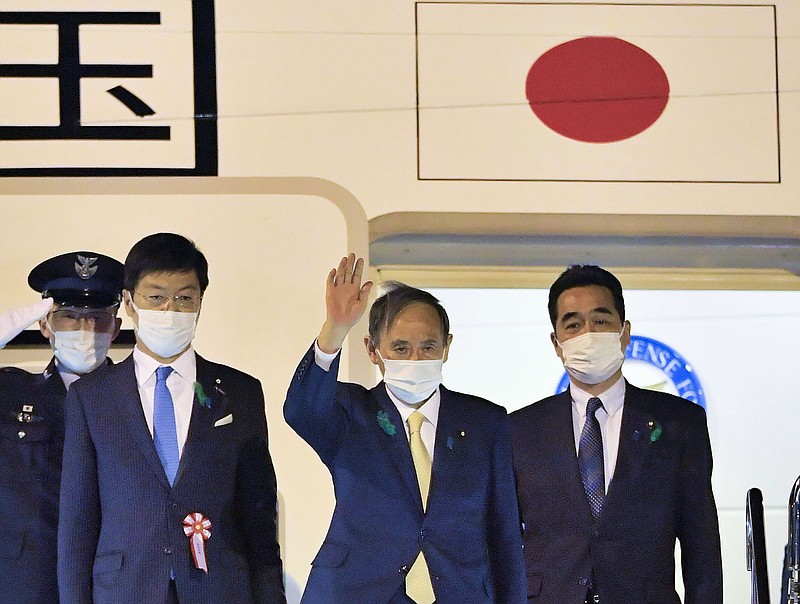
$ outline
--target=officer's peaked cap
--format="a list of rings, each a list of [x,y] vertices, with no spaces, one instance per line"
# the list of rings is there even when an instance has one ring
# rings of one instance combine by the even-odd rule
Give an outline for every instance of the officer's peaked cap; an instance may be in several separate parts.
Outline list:
[[[91,251],[77,251],[53,257],[38,264],[29,274],[28,281],[31,288],[41,293],[43,298],[52,297],[56,303],[61,305],[94,308],[103,308],[120,303],[124,268],[122,263],[108,256]]]

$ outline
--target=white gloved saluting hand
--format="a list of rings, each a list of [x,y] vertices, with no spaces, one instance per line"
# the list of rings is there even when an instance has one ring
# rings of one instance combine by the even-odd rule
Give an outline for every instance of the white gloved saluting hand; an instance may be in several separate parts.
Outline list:
[[[27,327],[45,317],[49,312],[53,305],[53,298],[44,298],[38,302],[0,314],[0,350],[4,347],[15,337]]]

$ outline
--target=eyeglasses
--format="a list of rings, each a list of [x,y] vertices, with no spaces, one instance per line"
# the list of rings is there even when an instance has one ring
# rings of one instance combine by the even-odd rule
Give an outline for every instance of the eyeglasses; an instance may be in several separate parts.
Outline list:
[[[96,332],[110,332],[115,325],[116,320],[115,315],[106,311],[100,310],[57,309],[51,312],[48,318],[48,322],[53,331],[76,331],[81,329],[83,324],[87,325],[89,330]]]
[[[203,295],[190,295],[186,294],[174,295],[166,295],[160,294],[144,295],[134,291],[134,295],[138,295],[143,302],[142,307],[148,310],[157,310],[165,308],[172,299],[180,311],[192,312],[198,309]]]

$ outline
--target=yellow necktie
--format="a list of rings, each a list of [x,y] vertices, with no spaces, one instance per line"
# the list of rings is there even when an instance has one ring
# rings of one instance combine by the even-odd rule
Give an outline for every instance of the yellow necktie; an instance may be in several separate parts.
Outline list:
[[[408,419],[410,448],[422,498],[423,508],[426,509],[431,477],[431,460],[426,447],[421,437],[421,427],[425,417],[418,411],[414,411]],[[435,597],[429,571],[423,553],[420,553],[406,576],[406,593],[416,604],[431,604],[435,601]]]

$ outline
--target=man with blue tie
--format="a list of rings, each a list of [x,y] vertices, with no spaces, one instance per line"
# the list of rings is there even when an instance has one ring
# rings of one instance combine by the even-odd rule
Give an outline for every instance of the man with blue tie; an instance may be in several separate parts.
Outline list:
[[[226,366],[210,362],[196,354],[191,345],[208,280],[208,266],[205,257],[190,240],[176,234],[160,233],[146,237],[133,246],[125,262],[124,304],[137,332],[134,353],[118,365],[97,372],[91,380],[73,385],[66,403],[66,427],[58,543],[58,576],[61,601],[73,604],[227,604],[231,603],[278,604],[285,603],[276,519],[276,479],[268,448],[263,392],[257,379]]]
[[[686,604],[722,604],[722,573],[718,519],[711,483],[712,456],[704,408],[671,394],[640,389],[626,382],[621,373],[630,334],[621,284],[613,274],[595,265],[569,267],[551,286],[548,305],[553,331],[550,341],[570,377],[570,389],[511,413],[511,431],[525,554],[529,601],[538,604],[680,604],[675,588],[675,543],[680,540]]]
[[[370,360],[380,368],[384,380],[370,390],[357,384],[337,382],[340,349],[348,333],[365,311],[372,282],[361,283],[363,260],[351,254],[329,273],[326,290],[327,317],[317,339],[301,361],[290,386],[284,408],[285,420],[311,445],[331,472],[336,494],[336,506],[327,536],[315,559],[302,600],[303,604],[517,604],[525,602],[521,539],[505,409],[480,398],[450,391],[440,383],[451,340],[447,312],[430,293],[397,283],[373,303],[369,317],[369,334],[364,340]]]

